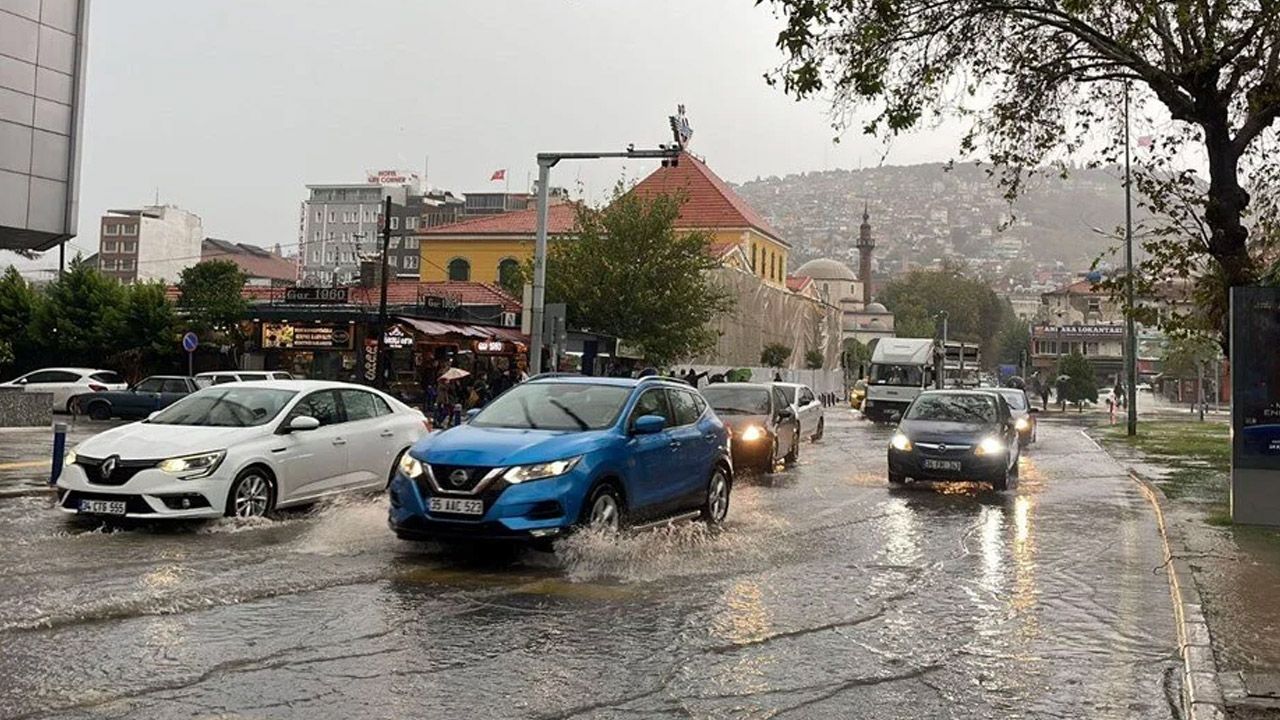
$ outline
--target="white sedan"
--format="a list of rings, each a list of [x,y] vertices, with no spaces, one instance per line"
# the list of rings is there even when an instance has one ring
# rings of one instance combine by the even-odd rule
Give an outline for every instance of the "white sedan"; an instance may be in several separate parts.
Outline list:
[[[383,393],[364,386],[325,381],[285,380],[220,384],[197,392],[144,420],[108,430],[77,445],[67,456],[57,483],[59,509],[66,513],[149,519],[159,518],[260,517],[282,507],[306,504],[336,493],[385,488],[403,453],[427,432],[422,413]]]
[[[62,367],[37,370],[0,384],[0,386],[20,388],[28,392],[47,392],[52,394],[52,408],[56,411],[72,412],[71,400],[76,396],[87,393],[128,389],[128,385],[113,371],[89,368]]]

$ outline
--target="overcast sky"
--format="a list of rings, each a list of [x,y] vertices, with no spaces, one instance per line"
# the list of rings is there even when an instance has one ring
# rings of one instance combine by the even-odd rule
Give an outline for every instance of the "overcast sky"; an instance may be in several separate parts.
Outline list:
[[[666,116],[684,102],[695,132],[692,146],[721,177],[737,182],[760,176],[830,168],[945,160],[955,155],[955,131],[927,130],[887,148],[855,132],[833,145],[827,106],[821,102],[796,103],[761,79],[781,58],[773,43],[780,24],[768,7],[756,7],[752,0],[270,0],[108,0],[91,3],[78,248],[96,251],[98,218],[105,210],[161,202],[179,205],[201,215],[207,236],[289,249],[297,243],[299,207],[307,183],[361,182],[367,169],[392,168],[421,171],[429,158],[429,184],[457,192],[502,190],[488,179],[495,169],[507,168],[512,191],[524,188],[538,151],[621,150],[629,141],[647,147],[669,139]],[[648,173],[653,164],[598,162],[557,166],[552,183],[573,188],[579,183],[596,200],[624,173],[632,177]],[[54,250],[39,265],[57,264]]]

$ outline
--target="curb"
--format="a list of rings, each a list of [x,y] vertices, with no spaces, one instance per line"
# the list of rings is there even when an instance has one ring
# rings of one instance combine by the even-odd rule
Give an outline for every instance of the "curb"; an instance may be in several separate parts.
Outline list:
[[[1166,524],[1164,512],[1168,500],[1160,489],[1132,468],[1127,468],[1128,476],[1138,485],[1154,508],[1158,526],[1165,550],[1165,564],[1174,610],[1180,657],[1182,661],[1182,705],[1187,720],[1218,720],[1226,718],[1225,697],[1213,653],[1208,625],[1203,614],[1200,594],[1195,584],[1189,563],[1185,559],[1188,555],[1186,547],[1179,533],[1171,531]]]

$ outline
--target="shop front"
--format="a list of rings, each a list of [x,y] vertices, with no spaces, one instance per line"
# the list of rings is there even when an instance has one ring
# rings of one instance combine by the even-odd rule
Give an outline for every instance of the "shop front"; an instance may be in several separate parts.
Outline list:
[[[260,321],[255,323],[256,343],[263,353],[264,369],[287,371],[300,378],[337,380],[353,380],[358,374],[359,360],[355,349],[361,326],[354,321],[281,320],[277,321]]]

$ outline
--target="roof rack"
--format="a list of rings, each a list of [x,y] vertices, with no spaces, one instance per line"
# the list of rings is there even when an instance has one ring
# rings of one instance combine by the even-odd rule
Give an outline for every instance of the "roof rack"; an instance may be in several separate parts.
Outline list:
[[[581,373],[567,372],[544,372],[528,377],[529,381],[546,378],[567,377],[581,377]]]
[[[687,385],[690,384],[682,378],[674,376],[652,375],[642,377],[637,379],[641,382],[656,381],[661,381],[674,382]]]

